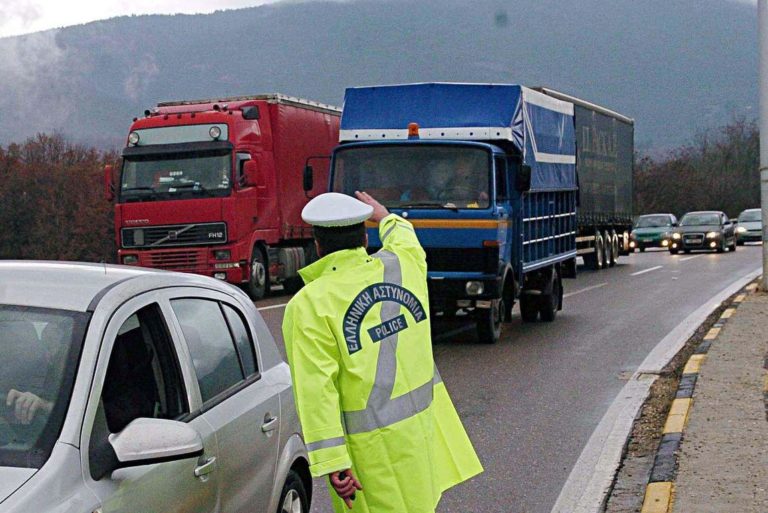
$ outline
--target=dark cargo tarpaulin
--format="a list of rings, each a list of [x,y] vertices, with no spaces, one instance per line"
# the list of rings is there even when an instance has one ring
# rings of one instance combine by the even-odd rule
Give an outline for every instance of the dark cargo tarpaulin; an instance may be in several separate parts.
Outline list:
[[[484,84],[423,83],[417,84],[351,88],[346,89],[341,125],[340,142],[408,139],[408,123],[419,123],[421,139],[495,141],[510,141],[522,154],[524,163],[532,169],[531,191],[576,189],[576,151],[573,112],[573,105],[519,85]]]

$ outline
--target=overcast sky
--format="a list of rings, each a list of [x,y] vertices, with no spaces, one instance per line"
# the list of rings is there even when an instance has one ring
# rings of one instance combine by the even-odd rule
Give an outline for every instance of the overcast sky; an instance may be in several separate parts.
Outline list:
[[[239,8],[271,3],[279,0],[68,0],[0,0],[0,37],[10,36],[84,23],[123,15],[140,14],[207,13],[218,10]]]
[[[140,14],[208,13],[218,10],[247,7],[276,2],[281,0],[68,0],[0,0],[0,37],[10,36],[85,23],[123,15]],[[723,0],[743,3],[756,4],[758,0]]]

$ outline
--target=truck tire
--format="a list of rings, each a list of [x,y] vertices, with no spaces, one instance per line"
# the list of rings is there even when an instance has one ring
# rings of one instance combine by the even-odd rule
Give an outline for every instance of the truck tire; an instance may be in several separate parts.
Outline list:
[[[264,252],[257,244],[254,248],[250,263],[250,269],[249,280],[246,285],[246,291],[250,298],[255,301],[263,298],[269,291],[269,281],[267,261]]]
[[[500,337],[505,306],[504,305],[504,298],[492,300],[491,304],[491,308],[477,310],[476,328],[479,342],[486,344],[494,344],[498,342]]]
[[[542,322],[550,322],[554,321],[560,305],[560,299],[562,287],[562,283],[559,275],[555,270],[553,273],[551,288],[551,292],[542,295],[538,297],[538,309],[540,316]]]
[[[615,266],[618,262],[620,254],[620,246],[619,237],[615,230],[611,230],[611,239],[612,261],[611,266]]]
[[[604,264],[604,259],[603,238],[599,231],[595,232],[595,251],[584,255],[584,262],[587,267],[592,270],[598,270],[602,268]]]
[[[522,321],[528,323],[536,322],[539,314],[538,296],[525,294],[520,297],[520,309]]]

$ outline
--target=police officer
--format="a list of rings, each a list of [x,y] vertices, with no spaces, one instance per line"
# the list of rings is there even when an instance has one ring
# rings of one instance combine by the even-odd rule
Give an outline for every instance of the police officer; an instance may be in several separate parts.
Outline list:
[[[313,226],[319,260],[299,271],[306,285],[288,304],[282,326],[292,374],[296,403],[310,459],[310,471],[314,477],[328,476],[335,512],[344,511],[344,505],[358,513],[433,513],[443,491],[483,471],[433,361],[429,318],[425,254],[410,223],[389,211],[366,193],[356,192],[357,199],[338,193],[325,193],[308,202],[301,217]],[[364,222],[369,219],[377,223],[383,248],[371,256],[366,252],[367,238]]]

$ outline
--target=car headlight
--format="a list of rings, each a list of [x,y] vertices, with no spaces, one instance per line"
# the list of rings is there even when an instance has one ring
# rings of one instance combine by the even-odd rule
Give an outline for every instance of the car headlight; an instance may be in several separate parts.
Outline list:
[[[747,231],[746,227],[740,226],[736,228],[736,232],[741,233],[743,233]]]
[[[714,239],[719,237],[720,235],[720,233],[719,232],[711,231],[707,233],[706,236],[709,239]]]
[[[679,240],[681,238],[681,234],[676,232],[672,234],[672,238],[675,240]]]

